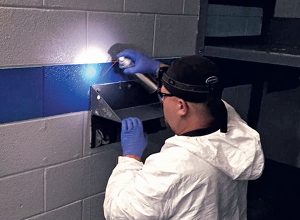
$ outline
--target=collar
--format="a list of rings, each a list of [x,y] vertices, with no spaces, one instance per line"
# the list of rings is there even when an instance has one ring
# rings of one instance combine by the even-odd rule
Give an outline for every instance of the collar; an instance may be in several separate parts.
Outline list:
[[[202,136],[210,134],[214,132],[215,132],[221,128],[218,126],[213,126],[211,127],[198,129],[187,132],[177,136],[190,136],[188,137]]]

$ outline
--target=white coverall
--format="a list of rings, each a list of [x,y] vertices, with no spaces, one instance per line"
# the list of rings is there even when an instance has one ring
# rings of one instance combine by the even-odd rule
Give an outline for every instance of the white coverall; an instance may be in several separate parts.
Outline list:
[[[259,134],[248,126],[239,116],[231,106],[225,103],[228,113],[228,133],[217,131],[208,135],[192,137],[176,135],[166,140],[160,152],[149,156],[144,163],[128,157],[119,157],[118,162],[108,182],[104,204],[104,212],[106,219],[122,219],[157,220],[161,219],[184,220],[242,220],[247,218],[247,181],[258,178],[262,173],[264,165],[264,157],[261,147]]]

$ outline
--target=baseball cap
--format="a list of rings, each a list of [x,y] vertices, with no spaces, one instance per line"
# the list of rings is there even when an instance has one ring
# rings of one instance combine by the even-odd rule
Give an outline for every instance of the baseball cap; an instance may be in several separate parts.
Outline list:
[[[180,58],[176,60],[171,64],[166,73],[162,77],[162,83],[170,93],[174,95],[187,101],[194,102],[207,102],[212,99],[220,99],[221,97],[220,85],[217,66],[210,60],[202,56],[198,55],[193,55]]]

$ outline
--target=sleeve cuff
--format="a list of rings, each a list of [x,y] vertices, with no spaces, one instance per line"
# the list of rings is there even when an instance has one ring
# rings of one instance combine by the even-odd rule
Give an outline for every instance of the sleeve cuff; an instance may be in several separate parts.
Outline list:
[[[141,169],[143,165],[143,163],[133,158],[128,157],[124,156],[119,156],[118,159],[118,164],[119,168],[120,166],[125,168],[126,166],[126,169]]]

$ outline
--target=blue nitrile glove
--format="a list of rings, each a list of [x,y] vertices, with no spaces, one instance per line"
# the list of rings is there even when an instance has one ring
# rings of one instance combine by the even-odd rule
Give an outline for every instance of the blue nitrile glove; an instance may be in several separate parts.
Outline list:
[[[159,70],[160,64],[160,62],[155,60],[140,52],[132,49],[126,49],[116,55],[118,57],[116,58],[124,57],[129,58],[134,64],[133,66],[125,69],[124,69],[123,73],[127,74],[146,73],[151,75],[156,76]]]
[[[129,155],[134,155],[140,157],[141,157],[146,147],[147,141],[143,130],[143,126],[141,120],[137,118],[131,117],[122,120],[121,139],[121,145],[123,150],[123,154],[124,156]]]

